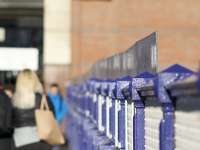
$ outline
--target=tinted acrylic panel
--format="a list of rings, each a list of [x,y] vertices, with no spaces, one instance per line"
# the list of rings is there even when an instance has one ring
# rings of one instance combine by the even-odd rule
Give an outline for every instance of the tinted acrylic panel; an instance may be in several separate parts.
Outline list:
[[[125,61],[124,64],[127,64],[125,72],[126,71],[128,75],[135,75],[139,73],[148,71],[149,72],[156,72],[157,64],[157,56],[156,37],[156,33],[152,33],[152,34],[145,38],[139,41],[138,41],[131,47],[127,50],[125,59],[122,61]]]
[[[130,75],[133,76],[138,74],[139,73],[148,71],[149,72],[156,72],[157,66],[157,56],[156,37],[156,33],[152,33],[152,34],[148,36],[141,40],[137,41],[134,45],[124,52],[122,53],[117,54],[109,58],[102,60],[98,62],[97,63],[93,69],[95,70],[95,75],[96,77],[100,77],[102,79],[115,79],[119,77],[124,76]]]

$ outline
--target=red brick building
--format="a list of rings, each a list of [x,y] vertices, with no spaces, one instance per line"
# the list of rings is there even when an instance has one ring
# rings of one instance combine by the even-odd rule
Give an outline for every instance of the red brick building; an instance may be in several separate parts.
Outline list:
[[[72,77],[76,76],[80,73],[83,73],[90,68],[91,64],[102,58],[124,50],[128,48],[137,40],[145,36],[154,31],[158,31],[158,52],[159,70],[168,66],[171,64],[178,63],[182,64],[190,68],[195,70],[197,69],[200,56],[200,1],[194,0],[190,1],[186,0],[177,1],[171,0],[100,0],[72,0]]]

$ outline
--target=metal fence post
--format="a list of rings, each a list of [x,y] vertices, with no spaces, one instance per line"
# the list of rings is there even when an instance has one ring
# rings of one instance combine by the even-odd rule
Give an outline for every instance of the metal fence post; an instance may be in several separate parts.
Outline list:
[[[131,81],[131,77],[127,77],[129,76],[125,77],[124,77],[118,80],[117,81],[117,91],[116,95],[118,100],[119,100],[120,105],[119,105],[118,122],[118,132],[119,148],[121,149],[125,149],[129,146],[126,145],[128,144],[127,141],[127,122],[126,118],[127,114],[127,101],[123,94],[123,89],[130,85]]]
[[[174,141],[174,108],[173,101],[170,96],[170,95],[166,89],[166,86],[174,82],[183,80],[188,77],[192,75],[193,73],[192,71],[177,64],[175,64],[166,69],[158,74],[158,78],[156,78],[154,82],[155,86],[155,92],[158,98],[158,99],[162,105],[163,109],[163,119],[161,120],[160,127],[160,149],[163,150],[172,150],[175,148]]]
[[[117,88],[116,87],[116,81],[112,81],[111,83],[110,81],[109,88],[109,96],[111,99],[112,107],[111,105],[110,114],[110,132],[112,136],[112,140],[113,140],[116,147],[117,147],[118,141],[118,133],[114,132],[117,131],[118,131],[118,126],[117,124],[118,116],[117,103],[116,105],[117,100],[116,93]]]
[[[138,89],[148,84],[151,84],[153,81],[154,75],[147,72],[140,74],[132,79],[132,99],[134,102],[135,111],[134,120],[133,125],[134,123],[134,150],[144,150],[145,139],[144,138],[144,110],[145,106],[143,101],[139,93],[138,94]]]
[[[104,132],[106,136],[106,115],[107,115],[106,112],[106,105],[107,103],[106,102],[107,98],[106,100],[107,95],[106,91],[107,85],[106,81],[102,81],[104,82],[101,82],[101,91],[100,89],[101,93],[100,91],[102,98],[102,125],[103,129],[102,127],[102,132]]]

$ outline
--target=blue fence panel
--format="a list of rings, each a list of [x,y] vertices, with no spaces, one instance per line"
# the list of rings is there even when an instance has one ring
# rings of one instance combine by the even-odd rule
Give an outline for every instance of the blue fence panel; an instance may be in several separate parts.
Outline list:
[[[199,78],[197,75],[193,74],[193,75],[180,82],[178,81],[169,85],[167,88],[170,92],[170,96],[171,96],[175,105],[175,112],[174,117],[175,115],[174,126],[174,149],[176,150],[183,149],[191,149],[196,150],[200,148],[200,143],[199,145],[200,140],[199,136],[200,130],[199,122],[198,119],[200,115],[200,102],[199,100],[200,96],[198,82],[199,84]]]
[[[169,93],[166,89],[166,87],[172,83],[176,82],[180,82],[186,78],[192,75],[193,73],[192,71],[182,66],[176,64],[166,69],[160,73],[159,73],[158,77],[155,81],[155,86],[156,84],[155,91],[159,100],[162,105],[163,109],[163,119],[161,123],[161,134],[161,143],[160,141],[161,150],[173,150],[174,148],[174,103]]]
[[[69,112],[69,124],[66,130],[72,150],[107,150],[112,149],[133,150],[146,150],[150,149],[171,150],[182,150],[191,148],[195,150],[198,150],[200,146],[199,143],[200,139],[198,135],[200,132],[200,127],[198,121],[200,114],[200,104],[199,99],[200,97],[199,82],[200,84],[199,75],[179,65],[174,65],[156,75],[151,74],[146,72],[134,77],[125,77],[115,80],[110,81],[102,80],[91,80],[86,83],[88,84],[72,86],[68,88],[66,100],[68,98]],[[102,100],[105,100],[105,106],[102,105]],[[185,141],[188,143],[184,145]]]
[[[185,149],[200,150],[200,137],[199,139],[200,129],[199,121],[200,115],[200,79],[199,74],[195,73],[188,69],[176,64],[156,74],[152,74],[155,70],[155,57],[156,41],[155,34],[154,34],[138,42],[126,52],[122,53],[101,61],[95,65],[91,78],[81,83],[77,83],[70,85],[67,89],[66,99],[69,106],[68,125],[66,130],[72,150],[112,150],[116,149],[127,150],[183,150]],[[144,51],[149,51],[142,55]]]

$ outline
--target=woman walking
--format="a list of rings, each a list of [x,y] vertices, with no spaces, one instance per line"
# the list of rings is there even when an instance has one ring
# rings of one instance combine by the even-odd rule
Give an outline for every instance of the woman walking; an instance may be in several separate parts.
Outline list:
[[[14,149],[17,150],[51,150],[51,146],[40,140],[37,133],[35,118],[35,110],[40,107],[40,105],[43,93],[43,89],[41,84],[36,74],[32,71],[28,69],[25,70],[24,70],[18,75],[17,79],[16,88],[16,92],[14,93],[13,100],[14,113],[13,117],[14,127],[14,133],[13,137],[14,141]],[[53,111],[53,107],[49,100],[48,99],[49,106],[52,111]]]

